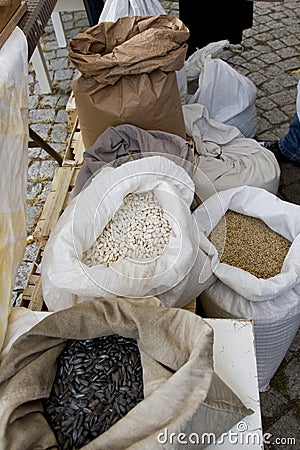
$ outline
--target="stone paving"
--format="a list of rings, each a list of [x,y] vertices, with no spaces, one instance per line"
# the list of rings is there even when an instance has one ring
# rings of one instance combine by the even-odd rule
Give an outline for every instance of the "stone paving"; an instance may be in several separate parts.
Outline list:
[[[281,137],[287,132],[290,121],[295,111],[296,90],[297,82],[300,77],[300,2],[296,0],[287,0],[283,2],[274,2],[254,1],[254,23],[252,28],[244,31],[242,45],[231,46],[221,57],[253,81],[257,87],[256,105],[258,121],[257,139],[273,139]],[[68,49],[58,48],[51,21],[49,21],[41,43],[52,80],[53,92],[48,95],[41,95],[33,68],[29,65],[30,96],[29,103],[30,110],[29,118],[32,128],[63,155],[71,132],[65,108],[71,91],[70,83],[75,73],[74,68],[68,57]],[[286,356],[271,382],[270,391],[261,394],[261,404],[264,432],[272,433],[271,444],[265,445],[266,450],[293,449],[300,448],[299,419],[300,415],[299,394],[299,376],[300,336],[299,330]],[[29,157],[27,203],[27,234],[31,235],[51,186],[51,182],[57,163],[45,152],[39,148],[29,148]],[[300,204],[300,167],[289,163],[282,163],[279,196],[285,200]],[[28,245],[16,279],[12,299],[14,304],[18,305],[37,251],[36,243]],[[62,17],[68,39],[89,26],[85,12],[81,11],[75,13],[63,12]],[[161,1],[167,13],[178,15],[178,3],[174,1]],[[297,438],[297,444],[287,442],[289,438]],[[275,443],[276,438],[282,441]]]

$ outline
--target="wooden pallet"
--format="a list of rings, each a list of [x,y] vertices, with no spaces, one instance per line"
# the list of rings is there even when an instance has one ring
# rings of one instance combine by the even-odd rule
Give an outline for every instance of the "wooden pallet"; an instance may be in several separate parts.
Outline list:
[[[79,167],[66,166],[64,167],[60,167],[56,169],[52,183],[52,186],[45,203],[40,217],[34,230],[33,237],[39,246],[45,245],[53,228],[66,207],[70,203],[71,197],[71,192],[75,184],[76,178],[79,171]]]
[[[66,106],[66,110],[68,117],[69,122],[72,128],[74,127],[77,120],[77,110],[75,100],[74,92],[72,91],[69,98]]]
[[[83,142],[82,135],[78,118],[76,119],[73,126],[72,131],[63,161],[62,166],[81,166],[83,163],[83,155],[85,148]]]
[[[42,290],[40,270],[40,265],[42,258],[43,253],[43,249],[41,246],[38,250],[36,258],[34,262],[33,267],[29,276],[26,288],[24,290],[21,301],[20,306],[25,307],[32,310],[39,311],[45,310],[47,309],[44,303],[42,294]]]

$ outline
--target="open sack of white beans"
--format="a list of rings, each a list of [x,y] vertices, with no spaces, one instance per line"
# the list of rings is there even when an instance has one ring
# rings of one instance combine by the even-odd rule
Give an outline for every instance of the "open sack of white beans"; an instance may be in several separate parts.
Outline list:
[[[105,168],[93,178],[89,185],[72,200],[58,221],[46,245],[41,266],[42,285],[44,300],[50,312],[68,307],[80,302],[99,297],[124,296],[134,297],[161,296],[166,306],[184,306],[209,285],[214,280],[211,271],[199,279],[207,255],[199,251],[198,238],[198,230],[190,209],[194,196],[194,184],[185,170],[170,160],[159,155],[128,162],[116,168]]]
[[[296,334],[300,323],[300,206],[282,200],[263,189],[247,186],[225,190],[212,196],[195,210],[194,216],[203,234],[200,240],[200,247],[208,256],[212,271],[218,280],[200,295],[202,306],[207,317],[252,319],[254,326],[259,388],[261,392],[267,390],[271,379],[277,370]]]
[[[159,436],[174,433],[197,434],[200,438],[197,448],[205,448],[205,443],[201,444],[203,434],[212,433],[217,438],[229,430],[243,418],[253,413],[251,409],[246,408],[237,395],[218,377],[213,367],[213,329],[201,317],[178,308],[165,308],[157,298],[151,297],[146,299],[100,299],[78,305],[62,311],[50,313],[13,342],[7,353],[1,358],[0,371],[0,450],[30,450],[38,448],[42,450],[84,449],[89,450],[137,450],[178,449],[183,446],[179,442],[159,444]],[[189,443],[185,448],[194,448],[195,444]]]

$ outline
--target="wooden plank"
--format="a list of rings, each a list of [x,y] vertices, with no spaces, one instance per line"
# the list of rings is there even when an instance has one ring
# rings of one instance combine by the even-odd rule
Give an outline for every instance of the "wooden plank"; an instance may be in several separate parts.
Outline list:
[[[24,290],[22,297],[20,306],[22,306],[32,310],[39,311],[47,309],[43,300],[42,291],[41,274],[40,276],[39,267],[42,259],[43,251],[43,247],[40,247],[38,250],[28,281],[27,285]]]
[[[189,143],[192,154],[192,163],[194,163],[195,155],[195,143],[191,136],[186,136],[186,139],[188,142]]]
[[[74,92],[72,91],[69,98],[66,106],[66,110],[68,117],[69,122],[72,128],[73,128],[77,120],[77,110],[75,100]]]
[[[74,168],[72,167],[58,167],[56,170],[52,183],[52,187],[47,198],[40,218],[36,226],[33,236],[38,244],[42,244],[48,239],[51,232],[62,212],[65,204],[67,195],[69,191],[71,181],[73,176]]]
[[[78,165],[82,165],[84,161],[83,158],[83,154],[85,150],[84,143],[83,145],[83,140],[81,131],[79,131],[75,145],[74,151],[75,159],[75,164]]]
[[[4,7],[0,7],[0,31],[1,29],[0,36],[0,49],[9,37],[26,11],[27,7],[26,2],[22,1],[20,5],[18,7],[15,5],[13,6],[11,11],[11,15],[10,19],[8,19],[7,12],[3,11],[8,9],[10,8]],[[4,24],[4,19],[8,20],[7,24],[5,25],[3,29],[1,28]],[[16,6],[18,8],[15,10]]]

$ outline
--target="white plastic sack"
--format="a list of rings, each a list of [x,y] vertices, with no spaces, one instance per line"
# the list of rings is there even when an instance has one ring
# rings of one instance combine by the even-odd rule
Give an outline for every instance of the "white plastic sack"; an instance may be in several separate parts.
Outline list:
[[[261,146],[256,140],[243,137],[242,133],[236,127],[224,124],[209,117],[207,109],[198,103],[191,105],[183,105],[183,112],[187,134],[193,138],[196,150],[194,158],[194,168],[193,179],[197,196],[203,201],[216,192],[222,191],[235,187],[246,185],[265,189],[273,194],[277,194],[280,177],[280,167],[273,153]]]
[[[206,106],[210,117],[220,122],[230,125],[236,126],[242,133],[244,137],[251,138],[255,136],[257,128],[255,101],[257,90],[253,82],[247,77],[240,73],[226,62],[216,56],[230,43],[226,40],[209,44],[193,53],[185,63],[185,70],[178,74],[179,86],[182,99],[184,96],[184,91],[186,91],[186,104],[200,104]],[[189,95],[188,86],[192,83],[197,86],[193,93]],[[184,81],[186,75],[186,86]]]
[[[0,188],[1,195],[0,210],[0,351],[2,346],[7,326],[8,317],[11,309],[11,296],[16,274],[23,257],[26,244],[26,203],[27,181],[28,149],[28,76],[27,43],[26,38],[22,30],[17,26],[1,48],[0,55]]]
[[[151,16],[163,14],[167,14],[164,9],[158,0],[106,0],[103,9],[99,18],[99,22],[113,22],[117,21],[120,17],[131,16]]]
[[[41,266],[41,273],[44,299],[49,311],[62,309],[91,298],[114,296],[142,297],[167,293],[167,305],[172,306],[182,306],[182,298],[172,298],[172,290],[181,282],[188,284],[186,278],[198,257],[198,238],[197,229],[190,210],[194,195],[194,186],[192,180],[184,169],[164,157],[154,156],[125,163],[116,169],[104,168],[81,193],[74,198],[61,216],[46,245]],[[131,193],[150,191],[154,192],[171,225],[172,231],[169,243],[161,256],[153,261],[149,259],[136,262],[125,259],[120,259],[108,267],[101,264],[89,267],[81,262],[83,253],[91,246],[122,204],[125,196]],[[206,276],[204,283],[210,277]]]
[[[276,371],[285,355],[296,333],[300,323],[300,206],[283,201],[266,190],[247,186],[221,191],[212,196],[196,209],[194,215],[199,227],[203,233],[200,243],[201,249],[207,254],[211,264],[211,268],[218,280],[199,296],[205,312],[209,317],[236,318],[252,319],[254,324],[258,372],[259,387],[261,391],[266,390],[272,377]],[[260,279],[246,271],[224,263],[220,263],[217,250],[210,242],[207,237],[215,227],[228,209],[263,220],[270,228],[292,242],[290,249],[284,261],[280,274],[268,279]]]

